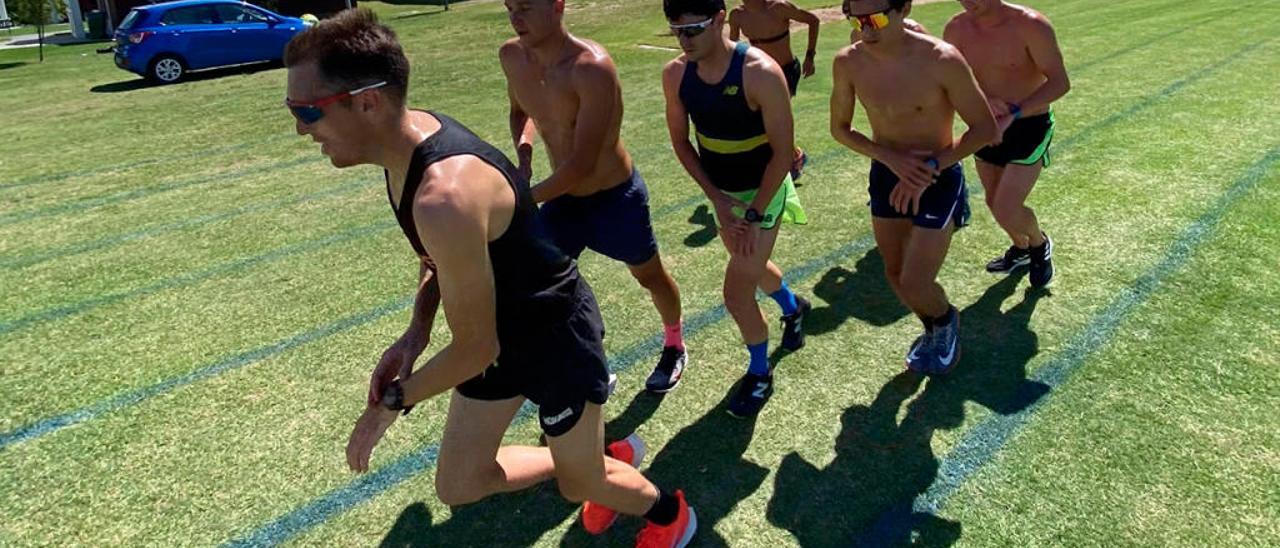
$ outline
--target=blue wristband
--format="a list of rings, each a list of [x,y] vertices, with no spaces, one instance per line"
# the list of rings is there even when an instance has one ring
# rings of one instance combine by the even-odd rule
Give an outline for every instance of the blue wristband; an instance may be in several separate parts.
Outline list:
[[[1022,113],[1022,108],[1017,104],[1011,104],[1009,107],[1009,112],[1015,121],[1020,118]]]
[[[925,160],[925,163],[931,167],[936,170],[940,169],[940,163],[936,158],[930,157]]]

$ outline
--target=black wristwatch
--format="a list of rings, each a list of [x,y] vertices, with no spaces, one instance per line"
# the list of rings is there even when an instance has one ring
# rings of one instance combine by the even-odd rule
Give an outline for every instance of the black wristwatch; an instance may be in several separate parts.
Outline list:
[[[744,216],[744,220],[749,223],[761,223],[764,219],[760,212],[753,208],[748,208],[745,212]]]
[[[413,406],[404,406],[404,390],[399,380],[394,380],[384,388],[380,400],[380,404],[385,408],[392,411],[399,411],[406,415],[412,410]]]

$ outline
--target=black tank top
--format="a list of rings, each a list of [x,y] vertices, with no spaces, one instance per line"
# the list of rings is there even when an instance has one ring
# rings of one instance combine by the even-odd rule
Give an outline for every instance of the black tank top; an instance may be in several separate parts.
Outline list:
[[[765,169],[772,158],[773,152],[768,142],[762,112],[750,109],[743,86],[743,69],[749,45],[741,41],[734,49],[729,68],[722,80],[715,84],[706,84],[697,74],[697,63],[688,62],[680,85],[679,96],[695,127],[701,165],[715,186],[722,190],[737,192],[759,188]]]
[[[416,146],[407,173],[398,209],[392,195],[389,175],[387,182],[388,198],[404,234],[420,257],[429,258],[429,252],[419,239],[412,211],[413,203],[425,172],[431,164],[459,155],[469,155],[480,159],[502,173],[515,193],[515,205],[510,225],[502,235],[488,244],[496,295],[496,314],[500,341],[527,329],[530,321],[543,323],[563,319],[572,309],[579,281],[576,264],[553,244],[541,222],[527,182],[505,155],[453,119],[437,113],[427,112],[441,123],[441,128]]]

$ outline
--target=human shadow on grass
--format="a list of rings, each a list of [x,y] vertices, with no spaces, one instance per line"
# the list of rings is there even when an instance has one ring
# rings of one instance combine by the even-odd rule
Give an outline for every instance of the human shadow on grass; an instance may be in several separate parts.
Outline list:
[[[267,62],[206,70],[186,73],[181,81],[171,84],[158,84],[144,78],[138,77],[113,83],[96,85],[89,89],[94,93],[117,93],[134,91],[165,86],[184,86],[210,80],[239,75],[249,75],[264,71],[282,68],[282,64],[278,62]]]
[[[704,246],[714,240],[718,234],[717,225],[714,216],[708,205],[702,204],[695,209],[688,220],[689,223],[701,227],[684,238],[684,244],[688,247],[695,248]]]
[[[855,264],[852,272],[838,265],[825,273],[815,286],[813,294],[828,305],[813,308],[805,319],[804,326],[806,335],[818,335],[832,332],[849,319],[857,319],[874,326],[885,326],[890,325],[909,315],[910,311],[902,304],[889,285],[884,272],[884,261],[877,247],[865,253]]]
[[[565,541],[583,544],[592,542],[576,517],[579,507],[562,498],[554,481],[549,481],[518,492],[493,495],[473,504],[453,507],[450,519],[433,526],[430,509],[425,503],[417,502],[404,508],[396,522],[379,545],[385,548],[398,547],[472,546],[479,547],[520,547],[532,545],[548,531],[557,527],[572,516],[575,521]],[[662,396],[640,391],[620,415],[606,424],[606,443],[628,436],[651,417],[663,400]],[[597,539],[605,545],[627,544],[638,528],[630,533],[610,531]],[[618,523],[640,520],[621,518]]]
[[[835,442],[835,460],[820,470],[795,452],[785,456],[775,476],[774,495],[767,506],[768,521],[791,532],[802,546],[889,546],[913,543],[929,546],[949,546],[961,537],[961,524],[912,508],[912,501],[933,484],[940,465],[930,446],[935,432],[963,426],[965,402],[974,402],[1002,415],[1013,414],[1033,404],[1048,392],[1049,386],[1026,379],[1026,365],[1038,352],[1037,335],[1028,329],[1028,322],[1043,292],[1028,291],[1021,302],[1002,314],[1000,306],[1014,292],[1024,275],[1013,275],[990,287],[978,301],[961,312],[962,359],[950,375],[928,379],[912,371],[903,371],[881,387],[871,405],[857,405],[846,410],[841,417],[842,429]],[[898,419],[905,403],[905,415]]]
[[[4,63],[0,63],[0,70],[2,70],[20,67],[29,64],[26,62],[6,62]]]

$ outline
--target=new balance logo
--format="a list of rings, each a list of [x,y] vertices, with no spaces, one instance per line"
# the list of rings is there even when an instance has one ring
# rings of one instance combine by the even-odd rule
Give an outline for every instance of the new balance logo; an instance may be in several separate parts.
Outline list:
[[[724,90],[723,95],[730,96],[734,96],[738,94],[739,90],[739,86],[727,86]]]
[[[574,413],[572,408],[566,408],[564,411],[555,416],[542,417],[543,423],[547,426],[553,426],[567,418],[571,417]]]
[[[765,383],[758,383],[752,393],[753,397],[761,399],[765,398],[765,392],[769,389],[769,384]]]

